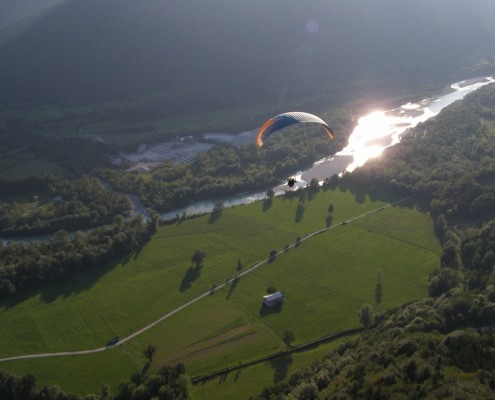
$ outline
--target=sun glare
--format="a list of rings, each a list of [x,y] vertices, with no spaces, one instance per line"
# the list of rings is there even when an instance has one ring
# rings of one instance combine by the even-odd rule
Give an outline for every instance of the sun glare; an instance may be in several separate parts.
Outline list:
[[[350,137],[348,146],[344,149],[343,154],[353,155],[354,159],[353,163],[347,167],[347,171],[351,171],[358,167],[363,165],[369,158],[376,157],[380,155],[384,146],[377,143],[380,139],[387,140],[390,134],[391,127],[391,118],[383,111],[375,111],[359,119],[358,124]]]

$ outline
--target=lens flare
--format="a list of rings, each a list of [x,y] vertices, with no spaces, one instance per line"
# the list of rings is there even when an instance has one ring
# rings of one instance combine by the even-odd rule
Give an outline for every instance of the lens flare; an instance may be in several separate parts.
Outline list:
[[[318,22],[314,20],[310,20],[306,25],[306,29],[310,34],[314,34],[318,33],[320,28]]]

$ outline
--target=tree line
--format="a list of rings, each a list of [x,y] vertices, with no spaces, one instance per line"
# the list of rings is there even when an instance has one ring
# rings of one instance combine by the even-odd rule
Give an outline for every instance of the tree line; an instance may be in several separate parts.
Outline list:
[[[19,376],[0,371],[0,398],[12,400],[130,400],[141,399],[186,400],[190,398],[190,385],[184,364],[180,363],[175,365],[167,365],[160,368],[156,374],[149,376],[142,373],[135,373],[131,378],[120,383],[116,393],[111,393],[107,385],[101,385],[101,393],[82,396],[64,391],[58,386],[39,386],[34,375],[30,374]]]
[[[57,121],[49,128],[49,132],[44,134],[38,132],[48,128],[35,118],[26,118],[26,114],[30,111],[24,109],[12,113],[0,120],[3,124],[0,128],[1,151],[11,151],[26,147],[33,158],[52,162],[64,167],[71,176],[78,176],[88,173],[101,166],[108,165],[109,158],[115,149],[109,144],[74,136],[65,136],[61,135],[63,120]]]
[[[436,118],[419,125],[404,137],[400,145],[389,148],[381,158],[373,160],[363,167],[346,176],[348,180],[365,185],[384,187],[404,195],[413,195],[420,205],[429,211],[434,221],[436,233],[442,246],[442,253],[439,268],[432,272],[429,289],[431,295],[441,295],[460,283],[460,269],[467,285],[472,289],[486,287],[486,277],[492,272],[495,262],[495,244],[493,231],[495,203],[495,144],[493,137],[495,130],[495,87],[489,85],[468,96],[461,102],[455,103],[440,113]]]
[[[23,202],[10,202],[0,203],[0,234],[5,236],[24,235],[35,235],[51,233],[61,229],[68,230],[74,230],[100,226],[111,221],[118,215],[129,215],[131,208],[131,202],[126,196],[118,194],[103,188],[101,183],[97,178],[84,177],[72,180],[50,176],[40,176],[27,178],[15,181],[0,180],[0,194],[31,194],[31,199]]]
[[[157,228],[158,222],[156,218],[145,224],[140,216],[130,219],[125,219],[118,215],[113,223],[85,233],[77,231],[72,238],[65,230],[57,231],[50,240],[35,242],[10,242],[6,245],[0,245],[0,300],[7,299],[15,294],[39,287],[43,284],[48,282],[69,280],[81,271],[93,268],[99,268],[108,263],[124,256],[141,246],[150,238]]]
[[[338,133],[334,142],[330,142],[324,133],[310,124],[302,124],[273,135],[261,151],[254,143],[238,147],[227,144],[218,145],[206,152],[200,154],[189,164],[179,164],[165,163],[151,172],[143,174],[138,172],[129,173],[121,169],[100,168],[99,175],[119,191],[135,193],[146,206],[162,211],[173,209],[189,202],[225,196],[245,191],[264,189],[285,179],[290,174],[311,164],[318,159],[333,153],[342,147],[352,130],[354,118],[350,112],[338,110],[323,116],[328,123]]]
[[[437,398],[491,398],[495,389],[495,330],[492,325],[495,318],[495,278],[492,273],[495,262],[495,220],[494,216],[495,148],[493,141],[495,130],[495,87],[487,86],[470,95],[462,102],[449,107],[432,120],[419,125],[406,136],[399,145],[389,148],[381,158],[368,162],[364,167],[344,176],[343,180],[360,184],[369,188],[383,187],[401,194],[412,195],[417,204],[430,212],[435,223],[435,230],[442,247],[437,269],[431,272],[427,299],[393,310],[375,313],[369,305],[362,305],[359,314],[360,323],[368,330],[357,338],[340,345],[321,360],[314,360],[310,366],[296,372],[285,381],[268,387],[252,399],[296,398],[301,399],[336,399],[357,398],[376,399],[401,398],[408,399]]]
[[[320,360],[313,360],[310,365],[295,372],[285,381],[264,388],[260,394],[250,398],[258,400],[273,400],[281,398],[308,399],[360,399],[383,400],[393,398],[413,399],[434,398],[491,398],[495,387],[495,330],[487,328],[465,328],[467,323],[486,323],[495,316],[495,304],[487,293],[477,294],[457,290],[436,299],[429,298],[411,305],[394,310],[373,315],[375,322],[374,329],[367,331],[356,338],[339,345]]]
[[[493,85],[482,88],[465,98],[463,102],[455,103],[440,113],[437,117],[420,124],[403,138],[400,146],[387,148],[382,157],[369,161],[366,167],[356,171],[348,177],[357,182],[368,182],[406,194],[414,194],[418,199],[422,200],[435,217],[443,213],[448,218],[462,217],[476,220],[486,215],[495,202],[495,143],[493,136],[495,116],[494,105],[495,89]]]

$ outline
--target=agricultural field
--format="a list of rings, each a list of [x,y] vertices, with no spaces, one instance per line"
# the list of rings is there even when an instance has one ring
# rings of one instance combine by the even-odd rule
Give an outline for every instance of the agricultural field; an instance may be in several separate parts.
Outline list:
[[[165,364],[184,362],[191,377],[286,349],[280,335],[286,328],[294,331],[297,345],[340,330],[359,326],[357,313],[363,303],[370,303],[375,310],[385,310],[426,296],[429,272],[438,266],[441,250],[433,231],[433,224],[428,215],[405,202],[345,224],[341,223],[398,200],[387,194],[370,196],[350,189],[338,188],[309,195],[302,212],[299,198],[275,198],[269,207],[262,201],[225,210],[216,218],[207,215],[160,227],[150,242],[130,257],[117,263],[79,275],[71,282],[48,285],[39,290],[3,303],[0,309],[0,357],[37,353],[90,349],[104,346],[113,335],[125,337],[177,307],[233,277],[239,272],[268,257],[272,249],[280,250],[300,237],[326,227],[329,203],[334,206],[332,228],[301,243],[252,272],[216,291],[119,347],[92,355],[3,362],[0,369],[20,374],[30,372],[37,374],[41,383],[59,384],[63,389],[80,393],[99,392],[102,382],[115,389],[119,382],[144,367],[143,349],[151,342],[157,349],[150,373]],[[217,385],[225,398],[233,391],[240,393],[256,392],[273,381],[260,380],[261,387],[253,381],[265,370],[273,380],[273,369],[268,365],[258,365],[241,372],[235,382],[229,376],[225,385]],[[260,304],[268,286],[273,286],[285,293],[286,299],[282,307],[267,311]],[[210,382],[192,389],[196,399],[212,398],[215,384]],[[208,254],[201,268],[196,268],[190,260],[196,248]],[[379,276],[384,293],[379,301],[375,298],[375,286]]]

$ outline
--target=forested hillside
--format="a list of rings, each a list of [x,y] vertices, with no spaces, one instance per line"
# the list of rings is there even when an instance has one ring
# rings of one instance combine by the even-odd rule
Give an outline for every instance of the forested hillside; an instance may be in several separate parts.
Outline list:
[[[293,374],[287,381],[264,390],[256,399],[389,399],[393,398],[408,399],[439,398],[474,399],[492,399],[495,388],[494,358],[495,352],[495,334],[491,328],[463,328],[468,324],[482,325],[484,321],[492,321],[495,314],[494,297],[485,293],[475,294],[455,290],[437,299],[428,299],[398,310],[390,317],[376,315],[381,321],[379,326],[351,341],[340,345],[321,360],[315,361],[309,366]]]
[[[214,110],[261,99],[275,101],[352,85],[372,84],[378,82],[438,78],[471,65],[481,58],[490,64],[495,53],[494,26],[495,14],[489,0],[478,0],[476,9],[466,2],[446,0],[405,2],[344,0],[284,0],[262,1],[240,0],[235,3],[225,0],[175,2],[146,0],[137,2],[132,0],[73,0],[64,3],[28,30],[0,49],[0,93],[3,100],[22,99],[86,99],[118,98],[151,92],[166,91],[158,103],[161,113],[197,110]]]
[[[294,373],[286,380],[263,390],[255,399],[388,399],[393,398],[418,399],[430,397],[468,399],[491,399],[495,388],[495,332],[492,324],[495,319],[495,227],[493,195],[495,188],[495,152],[492,142],[495,135],[495,87],[491,84],[444,110],[438,117],[411,130],[399,145],[388,149],[383,156],[343,178],[343,184],[349,181],[373,192],[382,187],[414,198],[419,207],[427,208],[435,220],[435,229],[444,249],[436,269],[432,272],[428,288],[429,297],[391,311],[375,312],[365,306],[361,308],[361,322],[369,329],[357,338],[340,345],[325,357]],[[112,225],[114,239],[108,238],[109,229],[85,237],[78,235],[75,241],[60,240],[52,242],[53,260],[64,251],[76,261],[95,253],[103,257],[127,244],[136,245],[136,240],[127,241],[126,236],[146,236],[152,227],[147,228],[136,222],[124,223]],[[116,399],[137,397],[146,398],[167,393],[168,398],[185,398],[187,394],[187,380],[182,367],[164,367],[157,375],[137,374],[120,386]],[[26,389],[33,397],[41,391],[48,398],[79,398],[61,392],[56,388],[35,388],[33,376],[19,378],[0,374],[0,393],[22,393]],[[53,269],[45,269],[46,273],[60,279],[79,268],[76,263],[69,265],[54,264]],[[11,246],[3,252],[12,261],[27,251],[21,246]],[[113,243],[113,249],[98,248],[98,243]],[[40,251],[50,254],[50,249],[34,249],[33,257]],[[105,394],[87,398],[113,398]],[[13,285],[4,285],[2,290],[7,291]],[[24,279],[20,283],[32,284]]]
[[[37,13],[63,1],[64,0],[0,0],[0,28],[16,22],[22,19]]]
[[[495,73],[495,9],[494,0],[74,0],[0,0],[0,172],[0,236],[52,235],[50,241],[0,243],[0,299],[6,308],[50,284],[78,282],[86,272],[103,273],[118,261],[142,257],[141,249],[159,229],[159,214],[196,201],[273,187],[291,174],[343,148],[360,115],[380,101],[411,101],[448,82]],[[376,313],[365,303],[360,314],[365,333],[346,343],[278,384],[266,388],[254,399],[419,399],[423,398],[490,399],[495,390],[495,84],[480,89],[408,132],[400,142],[352,173],[327,178],[325,186],[358,187],[363,198],[386,192],[430,213],[441,248],[430,257],[439,264],[420,285],[428,297],[390,311]],[[288,128],[283,135],[274,135],[261,150],[253,143],[237,146],[222,143],[179,164],[164,162],[147,170],[129,171],[129,165],[110,165],[110,155],[156,141],[207,140],[198,133],[251,130],[272,111],[292,104],[321,109],[318,113],[337,133],[333,142],[311,125]],[[152,354],[147,365],[111,394],[107,387],[85,399],[190,399],[185,365],[165,366],[157,359],[150,370]],[[56,387],[38,387],[34,375],[18,377],[0,371],[0,399],[81,399]],[[130,200],[119,192],[136,194],[149,212],[149,220],[132,216]],[[295,217],[302,219],[307,193],[302,192]],[[334,203],[321,220],[331,227]],[[222,214],[223,204],[218,202],[210,221]],[[41,175],[40,167],[53,170],[55,175]],[[379,253],[378,260],[387,266],[387,256]],[[343,217],[342,229],[353,227]],[[160,251],[176,250],[176,242]],[[18,319],[13,318],[16,335],[19,331]],[[157,251],[160,266],[166,257]],[[164,281],[155,280],[164,294]],[[391,250],[402,260],[404,252]],[[177,227],[184,221],[177,216]]]
[[[495,87],[491,84],[446,109],[436,118],[418,126],[398,145],[388,149],[385,154],[344,178],[376,187],[386,187],[414,197],[420,206],[428,208],[436,221],[437,234],[443,246],[443,253],[438,268],[431,274],[429,286],[430,297],[395,311],[372,315],[375,325],[369,332],[329,353],[327,357],[292,375],[287,381],[265,389],[256,399],[346,399],[350,398],[383,399],[395,398],[412,399],[430,398],[491,399],[495,388],[494,362],[495,358],[495,332],[493,326],[495,315],[495,279],[493,270],[495,263],[495,195]]]
[[[414,194],[425,202],[435,216],[443,214],[449,218],[466,218],[466,221],[487,218],[493,209],[494,202],[495,158],[495,87],[490,85],[469,96],[462,102],[457,102],[440,113],[437,117],[419,125],[410,134],[406,135],[400,146],[390,147],[383,156],[368,163],[366,167],[353,173],[353,180],[372,181],[379,185],[387,185],[403,193]]]
[[[189,393],[189,386],[184,364],[180,363],[173,366],[164,366],[154,375],[149,377],[136,373],[131,380],[123,381],[120,385],[117,393],[111,394],[109,389],[106,385],[102,385],[101,395],[92,394],[84,396],[84,400],[116,400],[139,399],[152,399],[150,398],[173,400],[186,400],[190,398]],[[37,386],[36,377],[30,374],[20,377],[4,373],[0,371],[0,395],[1,399],[24,400],[82,400],[81,396],[65,392],[57,386]]]

